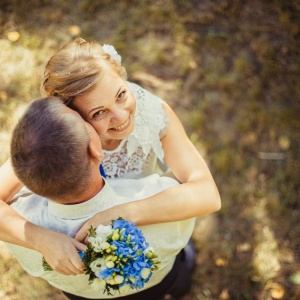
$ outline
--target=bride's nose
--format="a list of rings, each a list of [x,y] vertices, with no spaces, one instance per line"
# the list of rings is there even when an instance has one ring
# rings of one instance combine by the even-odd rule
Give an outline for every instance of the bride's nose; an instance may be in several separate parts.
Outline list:
[[[117,109],[117,110],[112,111],[112,113],[110,121],[115,124],[126,121],[127,117],[127,113],[126,110],[121,109]]]

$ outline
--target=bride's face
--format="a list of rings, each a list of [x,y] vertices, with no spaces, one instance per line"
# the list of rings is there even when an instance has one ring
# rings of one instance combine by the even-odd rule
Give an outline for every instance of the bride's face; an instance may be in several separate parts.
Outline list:
[[[95,128],[103,143],[113,140],[121,140],[129,135],[133,131],[134,125],[134,117],[136,106],[136,102],[124,79],[122,79],[112,68],[106,68],[106,72],[101,76],[99,81],[92,90],[83,95],[80,95],[74,98],[72,105],[81,115],[81,116]]]

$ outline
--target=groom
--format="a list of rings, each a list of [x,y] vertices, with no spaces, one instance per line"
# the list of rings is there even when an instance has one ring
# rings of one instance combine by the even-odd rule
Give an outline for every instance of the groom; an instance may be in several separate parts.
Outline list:
[[[11,145],[11,158],[15,173],[24,184],[35,194],[18,200],[11,205],[16,211],[35,224],[73,237],[81,226],[96,213],[110,208],[114,206],[148,197],[165,189],[178,184],[174,179],[154,175],[138,180],[128,179],[113,180],[109,182],[103,179],[99,172],[100,163],[103,156],[100,140],[94,128],[83,120],[80,115],[67,107],[57,98],[45,98],[33,102],[17,125],[13,133]],[[162,299],[167,292],[173,291],[174,296],[180,296],[181,291],[174,291],[174,283],[181,276],[190,277],[182,260],[182,249],[187,243],[192,233],[194,226],[194,219],[182,221],[150,225],[140,227],[149,243],[155,250],[161,261],[159,270],[155,271],[151,279],[142,291],[130,290],[128,296],[113,299]],[[54,271],[48,272],[44,271],[42,265],[42,255],[38,252],[15,245],[6,244],[24,269],[31,275],[40,277],[46,280],[52,285],[64,291],[70,299],[101,299],[112,298],[100,292],[97,287],[89,285],[88,276],[84,274],[73,276],[66,276]]]

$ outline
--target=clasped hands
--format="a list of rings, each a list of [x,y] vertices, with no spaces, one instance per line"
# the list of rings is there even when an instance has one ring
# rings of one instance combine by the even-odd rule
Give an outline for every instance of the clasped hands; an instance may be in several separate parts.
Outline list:
[[[115,214],[113,214],[114,209],[110,209],[105,211],[100,212],[95,215],[82,226],[74,238],[68,236],[64,234],[51,231],[45,236],[41,246],[39,250],[43,255],[45,259],[52,269],[62,274],[67,275],[72,275],[83,274],[85,267],[77,251],[85,251],[87,247],[88,241],[88,229],[92,226],[95,228],[101,224],[106,225],[110,224],[112,219],[116,219],[117,218]]]

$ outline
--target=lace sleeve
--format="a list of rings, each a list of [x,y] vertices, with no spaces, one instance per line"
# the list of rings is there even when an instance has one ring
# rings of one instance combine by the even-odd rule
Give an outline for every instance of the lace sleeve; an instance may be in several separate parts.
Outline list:
[[[163,100],[157,97],[146,90],[133,83],[128,83],[129,86],[135,97],[137,105],[135,119],[135,127],[133,132],[128,138],[127,148],[128,152],[128,156],[132,155],[136,150],[138,146],[141,146],[144,153],[144,157],[148,157],[147,156],[152,148],[153,149],[158,158],[163,161],[164,154],[160,138],[168,124],[169,118],[166,114],[162,106]]]

